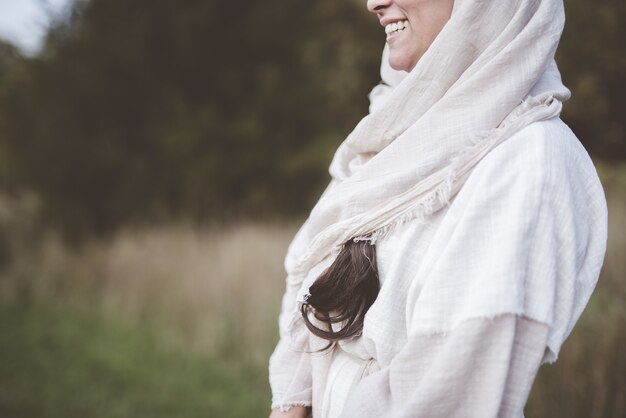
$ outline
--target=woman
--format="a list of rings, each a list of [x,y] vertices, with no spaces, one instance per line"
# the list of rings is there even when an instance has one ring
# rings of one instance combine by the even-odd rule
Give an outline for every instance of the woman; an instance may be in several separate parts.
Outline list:
[[[377,16],[388,35],[381,70],[383,82],[372,91],[370,112],[339,147],[330,166],[331,182],[291,244],[286,258],[287,282],[280,317],[280,340],[270,360],[270,380],[273,396],[271,417],[361,418],[376,417],[521,417],[539,365],[556,360],[560,347],[581,314],[597,281],[606,249],[607,225],[606,201],[595,168],[581,143],[559,118],[562,102],[570,98],[553,59],[564,24],[563,0],[368,0],[368,9]]]

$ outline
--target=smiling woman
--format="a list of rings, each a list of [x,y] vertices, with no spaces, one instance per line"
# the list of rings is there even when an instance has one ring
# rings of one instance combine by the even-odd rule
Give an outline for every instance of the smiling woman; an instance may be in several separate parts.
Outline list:
[[[386,40],[390,50],[389,61],[390,66],[396,70],[403,70],[408,72],[413,68],[435,39],[451,16],[454,0],[368,0],[367,5],[369,11],[376,14],[387,35]]]
[[[370,93],[371,110],[339,147],[330,166],[331,182],[290,245],[285,261],[287,276],[279,321],[281,337],[269,361],[273,417],[358,418],[520,418],[540,365],[557,359],[559,350],[583,311],[596,284],[607,246],[607,209],[603,190],[591,159],[572,131],[559,118],[563,103],[571,94],[562,82],[554,57],[564,24],[563,0],[368,0],[368,9],[377,15],[388,36],[381,66],[382,83]]]

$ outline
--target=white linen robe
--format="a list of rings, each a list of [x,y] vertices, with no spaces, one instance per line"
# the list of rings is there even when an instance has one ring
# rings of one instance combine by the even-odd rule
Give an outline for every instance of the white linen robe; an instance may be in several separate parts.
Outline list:
[[[603,189],[589,155],[568,127],[559,118],[529,125],[490,152],[478,165],[449,205],[431,216],[426,224],[410,221],[376,243],[381,291],[365,317],[362,336],[342,343],[331,355],[311,354],[291,349],[287,327],[296,298],[293,292],[284,293],[279,321],[281,337],[269,361],[272,407],[286,410],[295,405],[312,406],[313,418],[385,417],[446,418],[455,417],[476,418],[505,417],[520,418],[540,364],[555,361],[562,343],[575,325],[597,282],[606,250],[607,212]],[[308,273],[317,276],[333,262],[327,258]],[[309,349],[321,348],[326,342],[310,335]]]

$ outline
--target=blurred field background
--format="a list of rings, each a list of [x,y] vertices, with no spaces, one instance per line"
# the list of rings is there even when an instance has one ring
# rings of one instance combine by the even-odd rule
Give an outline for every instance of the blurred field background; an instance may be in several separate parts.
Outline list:
[[[54,18],[41,51],[28,55],[8,41],[0,41],[0,418],[80,417],[265,417],[270,412],[266,362],[277,340],[277,315],[284,285],[283,258],[289,241],[328,181],[327,169],[332,153],[367,110],[367,93],[377,82],[383,32],[362,1],[315,1],[238,2],[151,0],[77,0],[66,12]],[[622,100],[626,93],[626,3],[620,0],[566,0],[567,24],[557,61],[574,98],[565,104],[563,117],[590,152],[603,181],[609,205],[609,243],[607,257],[596,292],[556,363],[541,368],[526,411],[526,417],[626,418],[626,112]]]

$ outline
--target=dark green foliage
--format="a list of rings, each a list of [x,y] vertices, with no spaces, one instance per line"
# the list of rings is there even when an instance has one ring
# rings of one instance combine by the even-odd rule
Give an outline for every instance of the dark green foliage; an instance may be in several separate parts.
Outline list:
[[[561,44],[557,53],[557,59],[565,82],[572,91],[574,98],[564,106],[564,119],[579,137],[591,154],[612,162],[626,162],[626,107],[623,102],[626,92],[626,16],[626,2],[619,0],[599,0],[591,2],[583,0],[565,0],[566,24]]]
[[[0,112],[0,190],[10,190],[14,187],[15,162],[8,154],[3,140],[2,129],[5,121]],[[18,51],[14,46],[0,40],[0,87],[7,84],[7,79],[9,72],[15,68],[16,61],[19,60],[20,55]]]
[[[1,114],[7,123],[3,133],[7,148],[19,163],[19,181],[41,193],[50,219],[69,229],[107,230],[125,221],[146,221],[175,216],[190,216],[198,220],[236,215],[300,214],[308,210],[328,180],[326,171],[332,152],[367,109],[367,91],[376,83],[378,60],[383,41],[382,32],[370,29],[376,19],[347,2],[301,2],[278,0],[269,5],[263,2],[239,2],[148,0],[95,0],[78,4],[71,19],[53,30],[45,50],[38,58],[24,59],[5,85],[0,98]]]
[[[229,2],[210,0],[92,0],[77,2],[71,17],[52,28],[44,51],[35,58],[20,58],[14,49],[0,44],[0,188],[32,188],[42,199],[47,220],[69,232],[110,231],[120,224],[183,217],[204,221],[220,218],[302,215],[309,210],[328,180],[327,168],[335,148],[367,112],[367,93],[377,81],[383,32],[362,1],[322,0],[311,2],[289,0]],[[573,100],[565,105],[564,117],[593,155],[620,162],[626,160],[626,142],[621,99],[626,91],[624,50],[626,6],[619,0],[566,0],[567,24],[558,58],[566,84],[573,88]]]

